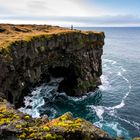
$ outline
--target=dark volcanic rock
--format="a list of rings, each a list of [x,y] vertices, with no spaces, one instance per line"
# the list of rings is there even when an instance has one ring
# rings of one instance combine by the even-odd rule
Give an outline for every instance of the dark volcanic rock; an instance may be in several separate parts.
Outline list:
[[[40,35],[40,34],[28,36],[24,36],[22,40],[12,41],[6,48],[1,48],[0,52],[0,91],[7,99],[7,100],[16,105],[16,107],[20,106],[22,102],[23,97],[29,92],[30,88],[44,81],[49,81],[49,76],[60,77],[64,77],[64,80],[60,84],[58,90],[61,91],[65,91],[68,95],[73,96],[80,96],[84,94],[89,91],[94,91],[97,87],[97,86],[101,84],[100,77],[102,73],[102,64],[101,57],[103,52],[104,38],[104,33],[92,32],[84,32],[73,30],[63,30],[60,32],[58,32],[47,34],[44,33]],[[18,32],[21,29],[18,27]],[[26,33],[21,32],[25,35]]]
[[[6,29],[0,28],[0,33],[4,32],[5,30]]]
[[[45,26],[33,25],[17,25],[1,24],[0,27],[0,139],[10,139],[10,140],[18,138],[25,140],[25,139],[36,140],[42,140],[40,139],[47,140],[113,140],[107,134],[99,128],[95,126],[83,119],[79,118],[73,118],[71,113],[66,113],[58,118],[51,120],[48,119],[47,115],[43,117],[34,119],[30,116],[17,111],[14,107],[19,107],[22,103],[23,97],[29,92],[31,88],[42,82],[49,82],[51,76],[56,77],[63,77],[64,80],[61,82],[58,89],[60,92],[65,91],[68,95],[75,96],[81,96],[87,92],[94,90],[101,84],[100,77],[102,73],[102,64],[101,57],[103,52],[104,38],[104,33],[92,32],[84,32],[75,30],[71,30],[63,28],[44,25]],[[10,103],[3,99],[6,98]],[[11,105],[11,103],[15,105]]]

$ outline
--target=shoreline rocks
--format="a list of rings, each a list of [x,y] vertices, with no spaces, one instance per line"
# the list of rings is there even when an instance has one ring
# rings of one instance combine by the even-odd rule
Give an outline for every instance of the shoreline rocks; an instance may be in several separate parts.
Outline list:
[[[108,134],[103,131],[99,128],[95,126],[83,119],[79,118],[73,118],[72,114],[70,113],[66,113],[58,118],[51,120],[49,120],[47,116],[35,119],[31,118],[31,116],[22,113],[14,109],[12,105],[5,100],[1,99],[0,104],[0,135],[1,137],[5,137],[5,140],[8,136],[12,136],[13,138],[26,139],[34,140],[36,139],[45,140],[43,139],[50,140],[98,140],[102,139],[111,140],[111,139]]]

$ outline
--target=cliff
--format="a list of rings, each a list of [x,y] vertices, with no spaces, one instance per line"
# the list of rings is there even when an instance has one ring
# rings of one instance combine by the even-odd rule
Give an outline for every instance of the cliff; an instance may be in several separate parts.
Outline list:
[[[67,113],[56,119],[49,120],[47,116],[42,117],[38,119],[34,119],[30,116],[17,111],[14,107],[18,107],[22,105],[23,101],[23,97],[29,93],[30,89],[44,82],[49,82],[51,77],[62,77],[64,78],[59,85],[58,92],[65,92],[71,96],[81,96],[89,91],[94,91],[101,84],[100,77],[102,73],[102,64],[101,57],[103,52],[104,38],[104,33],[100,32],[93,32],[74,30],[70,30],[65,28],[43,25],[42,26],[36,25],[17,25],[1,24],[0,27],[0,138],[7,136],[13,137],[11,136],[17,137],[21,139],[55,139],[62,140],[60,139],[75,140],[92,140],[111,139],[108,134],[103,131],[85,120],[78,118],[73,118],[71,113]],[[6,102],[9,101],[10,103]]]
[[[64,80],[60,84],[58,89],[61,93],[63,91],[72,96],[81,96],[89,91],[93,91],[101,84],[100,77],[102,73],[102,63],[101,58],[103,50],[104,40],[104,32],[85,32],[77,30],[71,30],[64,28],[50,26],[44,25],[45,26],[31,25],[0,25],[0,82],[0,95],[5,98],[17,107],[21,105],[23,97],[30,91],[30,88],[35,86],[40,83],[49,81],[51,76],[56,77],[64,77]]]

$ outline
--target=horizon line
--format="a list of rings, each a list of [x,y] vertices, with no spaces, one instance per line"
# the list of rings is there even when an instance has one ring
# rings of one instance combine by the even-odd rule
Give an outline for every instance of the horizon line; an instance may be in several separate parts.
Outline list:
[[[89,28],[95,28],[93,27],[97,28],[101,28],[99,27],[104,28],[140,28],[140,24],[139,26],[135,25],[134,27],[134,25],[124,26],[118,25],[114,26],[112,25],[108,26],[110,25],[104,26],[98,25],[100,26],[96,25],[94,26],[90,26],[86,25],[88,26],[74,26],[74,28],[86,28],[84,27]],[[13,24],[18,25],[49,25],[54,26],[67,27],[67,28],[71,26],[68,25],[61,25],[57,24],[53,25],[55,24],[51,24],[37,23],[26,23],[22,22],[24,23],[19,23],[5,22],[0,22],[0,24],[9,24],[13,25],[11,24],[15,25]],[[73,25],[75,24],[70,24]]]

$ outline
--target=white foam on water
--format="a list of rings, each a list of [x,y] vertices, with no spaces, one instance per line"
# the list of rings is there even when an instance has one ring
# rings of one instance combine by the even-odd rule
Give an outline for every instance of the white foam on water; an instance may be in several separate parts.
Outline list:
[[[113,65],[117,63],[117,61],[109,59],[103,59],[104,62],[107,63],[105,62],[109,63],[113,64]]]
[[[94,111],[95,111],[96,114],[100,120],[104,120],[103,117],[104,113],[106,113],[110,115],[110,116],[114,116],[116,112],[116,110],[121,108],[124,107],[125,103],[124,105],[124,101],[121,102],[121,103],[115,106],[109,107],[103,106],[99,106],[89,105],[86,107],[90,108]]]
[[[139,131],[140,134],[140,123],[133,121],[132,122],[134,125]]]
[[[117,76],[118,74],[118,76],[122,76],[121,72],[118,72]]]
[[[123,97],[120,103],[120,104],[110,107],[104,107],[105,109],[111,111],[112,113],[112,110],[119,109],[125,106],[125,100],[129,95],[131,91],[131,84],[129,80],[123,75],[123,72],[126,72],[126,68],[125,70],[122,66],[118,67],[120,68],[120,72],[119,70],[117,74],[119,76],[124,80],[125,80],[125,81],[128,85],[128,90]]]
[[[102,106],[103,109],[107,111],[109,111],[110,114],[113,114],[114,111],[112,110],[119,109],[125,106],[125,100],[128,96],[131,91],[131,84],[128,79],[124,76],[123,76],[122,72],[125,72],[126,71],[122,66],[120,67],[122,71],[120,71],[116,74],[121,77],[122,77],[123,81],[124,79],[128,85],[128,92],[126,92],[126,93],[123,97],[120,103],[121,104],[114,105],[116,106],[108,107]],[[111,87],[109,82],[109,78],[108,80],[107,76],[103,75],[101,77],[102,85],[100,86],[99,87],[101,91],[107,90]],[[110,62],[114,62],[113,61],[106,59],[106,61]],[[92,106],[90,107],[95,109],[95,106]],[[101,109],[101,106],[100,107]]]
[[[45,104],[43,97],[40,97],[40,92],[42,88],[42,86],[39,87],[32,91],[31,95],[33,96],[28,96],[24,97],[24,101],[25,107],[23,107],[19,108],[19,111],[23,112],[30,115],[34,118],[37,117],[37,118],[40,117],[40,113],[38,112],[38,108]]]
[[[126,92],[126,93],[123,97],[120,103],[121,104],[114,105],[116,106],[108,107],[104,107],[105,109],[111,111],[117,109],[119,109],[125,106],[125,100],[129,95],[131,91],[131,84],[128,79],[123,76],[121,72],[118,72],[118,76],[121,76],[126,82],[127,84],[128,82],[128,92]]]
[[[109,89],[110,87],[111,89],[111,86],[109,82],[108,77],[104,75],[103,75],[100,77],[102,82],[102,85],[99,86],[99,88],[101,91],[105,91]]]
[[[74,101],[75,102],[80,101],[78,102],[83,101],[88,99],[88,98],[96,96],[98,93],[98,89],[97,91],[91,92],[89,92],[80,97],[77,97],[69,96],[65,93],[63,92],[58,94],[64,96],[66,98],[70,101]]]
[[[72,100],[76,102],[77,101],[82,101],[86,99],[87,99],[88,95],[85,95],[81,97],[74,97],[66,95],[66,92],[65,94],[69,100]]]
[[[120,71],[116,74],[121,77],[122,77],[123,81],[124,79],[128,85],[128,92],[126,92],[126,93],[123,97],[120,103],[120,104],[110,107],[101,106],[94,106],[93,108],[92,104],[90,107],[94,109],[96,113],[96,115],[97,115],[99,119],[103,120],[103,113],[105,112],[110,115],[115,117],[124,122],[132,126],[138,130],[139,130],[139,134],[140,132],[140,124],[134,121],[131,121],[133,122],[127,120],[120,117],[115,114],[117,109],[119,109],[125,106],[125,100],[129,95],[131,91],[131,87],[132,88],[130,81],[121,73],[128,71],[126,70],[121,66],[120,69],[121,67],[121,71]],[[117,125],[113,125],[112,128],[116,131],[118,136],[121,136],[121,130],[120,132],[118,128],[117,130]],[[98,107],[103,109],[101,110],[105,110],[104,111],[101,115],[100,117],[100,110],[97,109],[99,108]],[[100,124],[100,120],[99,122],[96,123],[99,124]],[[99,111],[99,114],[96,112]],[[102,80],[104,80],[103,78]]]
[[[122,130],[118,128],[118,123],[109,123],[108,126],[113,129],[113,130],[117,132],[117,136],[122,136]]]
[[[93,106],[88,106],[95,110],[96,114],[100,120],[103,120],[104,107],[102,106],[97,106],[91,105]]]
[[[129,121],[125,119],[118,116],[115,116],[115,117],[124,122],[132,126],[138,130],[139,130],[139,134],[140,132],[140,124],[134,121]]]
[[[88,94],[81,97],[75,97],[69,96],[64,92],[60,93],[59,92],[59,96],[63,96],[64,97],[68,100],[75,101],[75,102],[79,101],[83,101],[83,100],[87,99],[88,95]]]
[[[20,110],[18,111],[20,111],[29,115],[33,117],[34,118],[39,118],[40,116],[40,114],[37,109],[27,109],[22,107],[18,109]]]
[[[92,124],[94,124],[94,125],[100,128],[104,127],[103,126],[103,122],[102,121],[98,121]]]
[[[124,69],[121,65],[120,68],[123,72],[126,72],[128,70]]]
[[[117,61],[109,59],[103,59],[103,67],[106,71],[107,72],[100,77],[102,82],[102,85],[99,86],[99,89],[102,91],[106,91],[110,89],[111,88],[110,79],[109,80],[110,75],[111,75],[115,72],[111,70],[111,66],[112,67],[116,66],[117,62]]]
[[[108,126],[108,127],[113,129],[116,133],[118,137],[124,136],[123,135],[124,131],[123,128],[120,127],[118,122],[110,122],[112,123],[107,123],[106,126]]]
[[[111,116],[117,116],[117,110],[125,106],[125,100],[129,95],[131,91],[131,84],[129,80],[124,76],[124,74],[127,70],[125,69],[121,66],[116,66],[119,68],[117,74],[117,76],[121,77],[127,84],[128,86],[128,90],[123,97],[120,103],[116,105],[111,107],[101,106],[87,105],[89,106],[86,106],[91,108],[91,110],[95,111],[95,112],[97,116],[100,120],[94,124],[101,128],[103,127],[104,123],[104,113],[106,113]],[[110,84],[110,79],[107,77],[110,73],[107,71],[106,75],[102,75],[101,77],[102,85],[99,87],[101,91],[109,90],[111,83]],[[109,127],[113,129],[115,132],[116,130],[117,136],[121,136],[122,134],[122,129],[121,131],[118,127],[118,123],[116,124],[112,123],[108,123],[106,122],[107,124],[105,125],[109,125]],[[134,123],[130,122],[124,119],[120,119],[125,122],[126,122],[126,123],[131,125],[139,130],[140,129],[139,125],[140,124],[136,122]],[[118,64],[116,63],[118,62],[111,60],[106,59],[104,60],[105,62],[110,63],[114,65],[114,64]],[[108,65],[106,63],[104,64]],[[114,73],[115,75],[115,70]]]
[[[118,76],[122,77],[122,79],[124,79],[128,85],[128,93],[127,91],[124,97],[123,97],[121,102],[120,105],[121,103],[124,107],[125,103],[125,100],[129,95],[131,91],[132,86],[131,85],[130,81],[124,76],[123,75],[121,72],[118,72]],[[121,66],[121,68],[122,68],[122,67]]]
[[[39,87],[36,88],[32,91],[30,96],[28,96],[24,97],[24,101],[25,107],[23,107],[19,108],[19,111],[23,112],[30,115],[34,118],[36,118],[40,117],[40,109],[44,104],[45,106],[45,102],[44,97],[46,97],[52,101],[54,100],[53,95],[50,91],[57,90],[58,86],[58,83],[62,81],[64,79],[62,78],[51,78],[51,81],[46,85],[44,85],[44,84]],[[57,113],[55,109],[51,108],[50,107],[50,111],[51,111],[53,116],[52,116],[53,118],[56,114]],[[41,92],[42,88],[45,91]]]
[[[109,110],[109,111],[122,108],[123,106],[124,108],[125,102],[124,104],[124,100],[122,100],[121,103],[115,106],[109,107],[105,107],[105,109]]]
[[[128,92],[126,92],[121,101],[120,104],[118,104],[114,106],[110,107],[104,107],[104,109],[109,110],[112,114],[113,111],[111,110],[118,109],[119,109],[125,106],[125,100],[129,95],[131,91],[131,84],[128,79],[124,76],[123,75],[123,74],[121,73],[126,72],[126,68],[125,70],[121,65],[119,68],[118,66],[119,70],[117,74],[117,76],[119,76],[124,80],[125,80],[128,85]],[[106,75],[102,75],[101,77],[102,85],[100,86],[99,87],[100,90],[103,91],[109,90],[111,87],[111,83],[110,85],[109,79]],[[115,64],[118,62],[111,60],[107,59],[103,60],[106,62],[109,62]]]
[[[50,116],[50,118],[55,118],[55,117],[57,113],[57,112],[54,108],[50,108],[51,113],[52,112]]]
[[[111,133],[114,133],[115,131],[117,137],[121,137],[125,135],[125,136],[129,137],[129,135],[127,131],[123,128],[122,128],[118,122],[113,122],[115,121],[110,122],[104,121],[100,121],[96,122],[93,124],[100,128],[105,129],[105,132],[107,129],[110,133],[111,130]],[[113,130],[114,132],[112,132]]]

